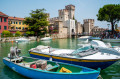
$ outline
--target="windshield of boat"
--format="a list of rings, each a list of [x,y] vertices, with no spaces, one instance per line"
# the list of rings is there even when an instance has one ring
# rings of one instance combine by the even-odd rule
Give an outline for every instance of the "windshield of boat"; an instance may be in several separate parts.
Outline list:
[[[72,54],[81,53],[84,51],[91,49],[92,49],[92,46],[85,46],[87,47],[80,48],[72,52]]]

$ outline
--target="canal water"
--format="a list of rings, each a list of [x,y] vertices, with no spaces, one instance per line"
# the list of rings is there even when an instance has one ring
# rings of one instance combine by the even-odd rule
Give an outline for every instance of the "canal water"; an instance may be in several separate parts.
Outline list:
[[[54,48],[70,49],[75,49],[79,48],[78,44],[80,44],[84,43],[76,39],[54,39],[56,40],[48,41],[39,41],[41,42],[33,41],[25,43],[19,43],[18,42],[18,46],[21,50],[22,51],[21,55],[25,56],[29,56],[28,51],[30,49],[35,47],[39,45],[46,45],[50,46]],[[9,68],[3,64],[2,59],[2,58],[7,56],[9,52],[10,48],[12,45],[15,46],[17,45],[16,43],[7,42],[5,43],[0,43],[0,79],[25,79],[27,78],[13,71]],[[116,63],[101,71],[100,75],[101,75],[103,79],[120,79],[120,61],[116,62]],[[120,46],[120,43],[112,43],[113,46]]]

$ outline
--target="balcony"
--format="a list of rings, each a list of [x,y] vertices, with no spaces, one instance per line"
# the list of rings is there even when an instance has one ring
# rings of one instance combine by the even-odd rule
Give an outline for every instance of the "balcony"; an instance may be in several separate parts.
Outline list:
[[[16,32],[17,31],[24,32],[28,31],[26,29],[22,30],[23,29],[8,29],[9,31]]]

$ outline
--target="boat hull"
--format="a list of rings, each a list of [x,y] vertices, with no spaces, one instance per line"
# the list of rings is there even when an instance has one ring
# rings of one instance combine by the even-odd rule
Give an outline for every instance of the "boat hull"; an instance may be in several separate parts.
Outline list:
[[[97,79],[98,75],[99,75],[99,71],[95,71],[95,73],[93,70],[93,73],[89,73],[88,75],[88,73],[84,74],[72,74],[68,73],[70,74],[66,73],[68,74],[64,73],[60,74],[62,73],[50,73],[42,71],[38,71],[31,68],[23,67],[13,63],[4,59],[3,60],[4,64],[6,65],[14,71],[24,76],[34,79]]]
[[[30,56],[36,58],[44,59],[49,60],[51,57],[53,61],[63,62],[66,63],[75,64],[76,65],[88,67],[94,69],[98,69],[99,68],[104,69],[108,67],[120,59],[116,59],[102,60],[93,60],[81,59],[71,58],[56,56],[51,56],[47,54],[38,53],[34,52],[29,52]]]
[[[47,41],[52,40],[52,38],[41,38],[41,41]]]

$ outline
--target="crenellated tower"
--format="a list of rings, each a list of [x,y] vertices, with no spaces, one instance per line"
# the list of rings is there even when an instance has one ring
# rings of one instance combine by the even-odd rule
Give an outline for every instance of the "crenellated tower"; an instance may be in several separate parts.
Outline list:
[[[75,12],[75,6],[71,4],[64,7],[66,8],[64,9],[68,10],[68,15],[69,19],[73,19]]]
[[[84,32],[86,33],[90,33],[91,31],[94,27],[94,19],[84,19]]]
[[[73,19],[75,12],[75,6],[73,5],[69,5],[65,6],[65,9],[62,9],[58,11],[59,15],[59,20],[64,21],[66,21],[70,19]]]

